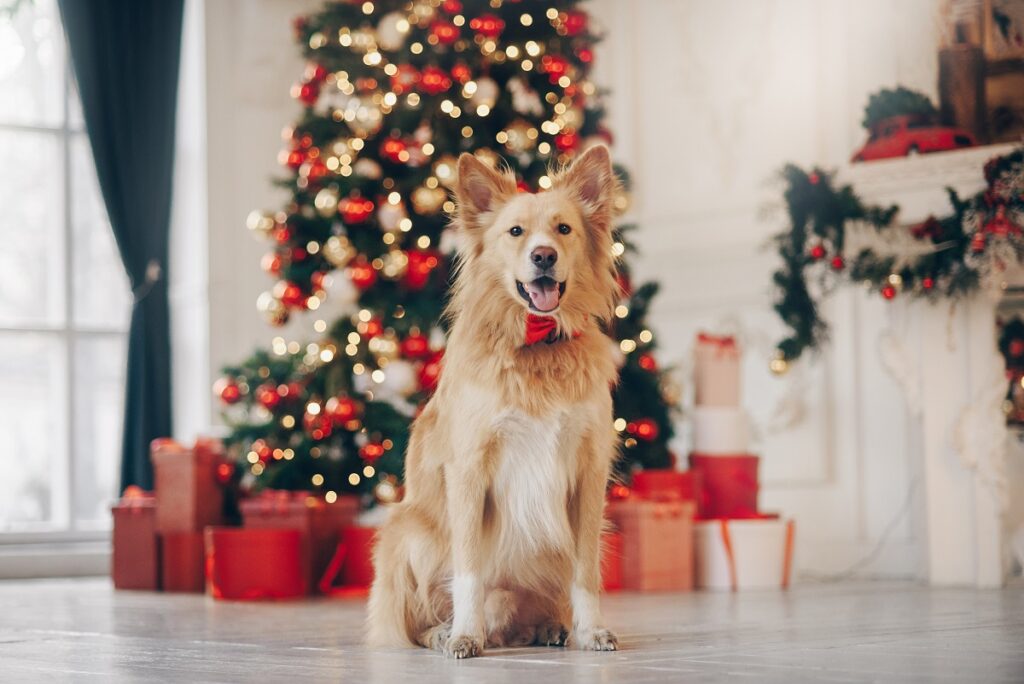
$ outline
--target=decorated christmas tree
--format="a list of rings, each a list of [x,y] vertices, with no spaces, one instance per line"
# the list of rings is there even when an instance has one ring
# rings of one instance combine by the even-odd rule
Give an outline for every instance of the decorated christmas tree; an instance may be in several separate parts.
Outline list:
[[[442,371],[446,321],[441,317],[453,270],[453,234],[449,227],[457,154],[469,151],[491,165],[507,164],[516,173],[522,191],[543,191],[551,185],[549,170],[567,162],[591,144],[608,141],[597,87],[589,80],[597,31],[579,2],[520,2],[512,0],[378,0],[334,3],[295,22],[295,36],[309,63],[292,93],[305,107],[300,120],[286,132],[287,147],[280,154],[292,200],[279,212],[252,212],[247,226],[272,244],[262,266],[276,282],[256,303],[271,325],[281,325],[302,311],[312,324],[308,344],[274,337],[271,349],[226,369],[217,386],[243,486],[314,490],[332,500],[340,493],[373,494],[366,499],[390,502],[399,496],[409,426]],[[619,472],[670,465],[674,392],[655,360],[653,335],[644,322],[657,287],[653,282],[633,289],[627,265],[620,259],[621,300],[613,320],[603,322],[610,341],[621,353],[620,383],[615,390],[615,427],[624,437]],[[629,253],[628,226],[618,227],[613,251],[618,257]],[[624,214],[630,201],[624,189],[615,206]],[[346,311],[332,322],[322,314],[330,308]]]

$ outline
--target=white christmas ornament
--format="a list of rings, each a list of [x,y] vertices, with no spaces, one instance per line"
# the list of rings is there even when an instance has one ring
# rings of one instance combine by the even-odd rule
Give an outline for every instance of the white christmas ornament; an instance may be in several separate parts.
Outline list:
[[[507,86],[511,94],[512,100],[512,108],[520,114],[527,115],[540,116],[545,112],[539,96],[535,90],[531,89],[525,80],[517,76],[508,81]]]
[[[414,366],[409,362],[403,359],[399,359],[388,363],[384,369],[384,379],[379,385],[379,394],[406,398],[418,389],[417,376]]]
[[[396,11],[383,16],[377,26],[377,42],[379,47],[385,50],[394,51],[403,47],[410,27],[405,13]]]
[[[383,202],[380,206],[377,212],[377,216],[379,227],[386,232],[399,232],[402,219],[406,219],[408,215],[403,202],[395,204],[388,202]]]
[[[468,100],[474,107],[485,106],[489,109],[494,107],[500,93],[499,85],[492,79],[488,77],[484,77],[476,80],[476,88]]]

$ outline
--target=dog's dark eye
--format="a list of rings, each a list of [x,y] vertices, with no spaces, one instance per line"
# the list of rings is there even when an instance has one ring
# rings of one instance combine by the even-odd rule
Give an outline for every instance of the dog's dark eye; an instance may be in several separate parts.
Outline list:
[[[563,235],[567,235],[572,232],[572,228],[568,225],[563,223],[558,225],[558,232]]]
[[[510,235],[517,237],[523,234],[523,230],[521,226],[513,226],[509,231]]]

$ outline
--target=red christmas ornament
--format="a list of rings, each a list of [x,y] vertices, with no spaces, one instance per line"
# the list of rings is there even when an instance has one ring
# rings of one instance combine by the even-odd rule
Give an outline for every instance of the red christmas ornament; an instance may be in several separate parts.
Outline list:
[[[422,70],[419,81],[421,90],[430,95],[437,95],[450,89],[452,85],[452,80],[445,71],[435,66],[428,66]]]
[[[559,14],[561,25],[566,35],[571,36],[575,36],[583,32],[587,27],[588,21],[588,17],[586,13],[581,11],[570,11]]]
[[[809,182],[813,185],[819,184],[820,180],[820,175],[816,172],[812,172],[808,177]]]
[[[302,247],[294,247],[291,251],[290,257],[293,263],[301,262],[307,258],[308,254],[306,250]]]
[[[813,246],[810,251],[810,255],[814,260],[818,260],[822,259],[826,255],[826,251],[823,245],[818,244]]]
[[[372,216],[375,208],[374,202],[368,198],[356,196],[351,196],[343,199],[338,205],[338,212],[346,224],[357,224],[362,223]]]
[[[370,442],[360,448],[359,454],[362,459],[369,464],[373,463],[381,457],[385,453],[385,449],[382,443],[378,442]]]
[[[217,482],[222,485],[228,484],[232,479],[234,471],[232,464],[224,462],[217,465],[216,474]]]
[[[411,333],[400,342],[400,352],[403,357],[417,360],[425,357],[430,354],[429,338],[421,333]]]
[[[369,340],[374,338],[383,332],[383,324],[379,318],[374,317],[367,321],[360,321],[357,327],[357,331],[364,337]]]
[[[640,367],[646,371],[653,372],[657,370],[657,364],[655,358],[650,354],[642,354],[638,360]]]
[[[478,34],[487,38],[497,38],[502,32],[505,26],[504,21],[499,17],[493,14],[482,14],[470,20],[470,28]]]
[[[568,72],[569,64],[567,59],[561,55],[549,54],[545,54],[541,59],[540,69],[541,73],[547,74],[552,84],[557,84],[560,78]]]
[[[411,290],[421,290],[428,282],[432,271],[439,263],[439,253],[433,250],[411,250],[406,253],[408,260],[407,269],[402,281],[405,286]]]
[[[326,403],[324,408],[328,415],[336,426],[343,426],[351,421],[360,417],[361,413],[361,407],[359,403],[351,398],[346,396],[331,397]]]
[[[361,290],[365,290],[373,286],[377,279],[377,272],[369,262],[363,257],[359,257],[347,267],[347,274],[355,286]]]
[[[420,81],[421,75],[419,71],[413,66],[409,64],[404,64],[397,67],[397,71],[391,78],[391,89],[397,95],[401,95],[414,89]]]
[[[290,282],[286,282],[280,289],[280,300],[287,308],[297,308],[304,307],[306,298],[301,289],[297,284]]]
[[[215,390],[223,403],[230,405],[237,403],[241,399],[242,393],[241,388],[235,380],[230,378],[223,378],[215,384]]]
[[[312,135],[308,133],[305,133],[297,138],[300,147],[303,149],[308,149],[312,147],[313,141]]]
[[[318,63],[311,63],[306,65],[306,78],[308,82],[320,83],[325,79],[328,73],[327,69],[322,65]]]
[[[315,105],[320,93],[320,89],[317,83],[306,82],[301,84],[297,90],[297,98],[308,107]]]
[[[837,255],[832,258],[831,263],[832,268],[837,271],[841,271],[845,266],[845,262],[842,256]]]
[[[929,238],[937,238],[941,233],[941,223],[933,216],[929,216],[927,220],[910,228],[913,236],[918,239]]]
[[[439,43],[446,45],[452,45],[460,36],[460,31],[458,27],[444,20],[437,20],[431,24],[430,31],[432,36],[434,36]]]
[[[640,420],[628,423],[626,429],[628,433],[636,437],[645,441],[652,441],[658,437],[659,431],[657,423],[649,418],[642,418]]]
[[[593,53],[591,49],[582,47],[576,50],[577,57],[581,62],[586,63],[590,63],[593,59]]]
[[[531,188],[529,184],[523,179],[519,179],[516,184],[517,192],[522,193],[527,193],[531,192]]]
[[[454,79],[463,85],[472,78],[472,72],[468,66],[463,62],[459,62],[452,67],[451,74]]]
[[[280,275],[282,264],[281,258],[276,252],[269,252],[261,258],[261,267],[268,273],[275,276]]]
[[[934,286],[934,278],[925,276],[922,280],[922,287],[926,290],[931,290]]]
[[[309,181],[318,181],[327,175],[329,170],[324,162],[319,159],[315,159],[304,164],[300,172],[301,174],[304,170],[304,174]]]
[[[307,433],[313,440],[323,440],[330,436],[333,431],[333,425],[331,419],[322,410],[316,414],[308,412],[304,415],[303,425]]]
[[[302,391],[301,385],[297,382],[289,382],[291,383],[283,384],[278,386],[278,393],[284,398],[290,401],[294,401],[300,398]]]
[[[298,149],[291,149],[285,158],[285,165],[292,170],[296,170],[300,168],[305,161],[306,157],[305,153]]]
[[[433,391],[436,387],[440,377],[442,366],[443,351],[438,351],[426,360],[420,369],[418,375],[418,379],[421,390],[426,391]]]
[[[310,282],[314,290],[320,291],[325,289],[325,280],[328,276],[328,273],[323,271],[314,271],[310,277]]]
[[[273,449],[262,439],[257,439],[252,444],[250,450],[256,453],[259,460],[265,463],[272,457]]]
[[[402,163],[408,160],[408,153],[406,144],[400,137],[392,136],[385,139],[381,145],[381,155],[393,163]]]
[[[292,238],[292,232],[289,226],[285,225],[281,225],[274,229],[273,235],[274,241],[280,245],[286,245]]]
[[[1024,340],[1018,339],[1013,339],[1008,346],[1009,355],[1016,358],[1024,355]]]
[[[462,3],[458,0],[444,0],[441,5],[441,9],[447,13],[452,14],[457,14],[461,12],[463,7]]]
[[[580,139],[578,134],[572,130],[568,130],[560,133],[555,136],[554,141],[556,148],[562,152],[568,152],[576,149],[579,145]]]
[[[891,285],[887,284],[881,290],[881,294],[885,299],[890,300],[896,296],[897,292],[895,287]]]
[[[629,498],[631,494],[631,490],[627,486],[620,484],[615,484],[608,490],[608,497],[613,500],[624,500]]]
[[[272,383],[264,383],[257,388],[255,392],[256,401],[267,409],[272,411],[281,403],[281,395],[279,394],[277,386]]]

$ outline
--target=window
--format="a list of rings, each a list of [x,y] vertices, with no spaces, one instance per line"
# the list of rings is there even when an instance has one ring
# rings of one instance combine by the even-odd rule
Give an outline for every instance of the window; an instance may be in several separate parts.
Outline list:
[[[109,507],[118,483],[127,328],[131,296],[102,201],[67,55],[65,40],[55,0],[33,0],[0,5],[0,344],[0,541],[20,536],[95,532],[109,527]]]

